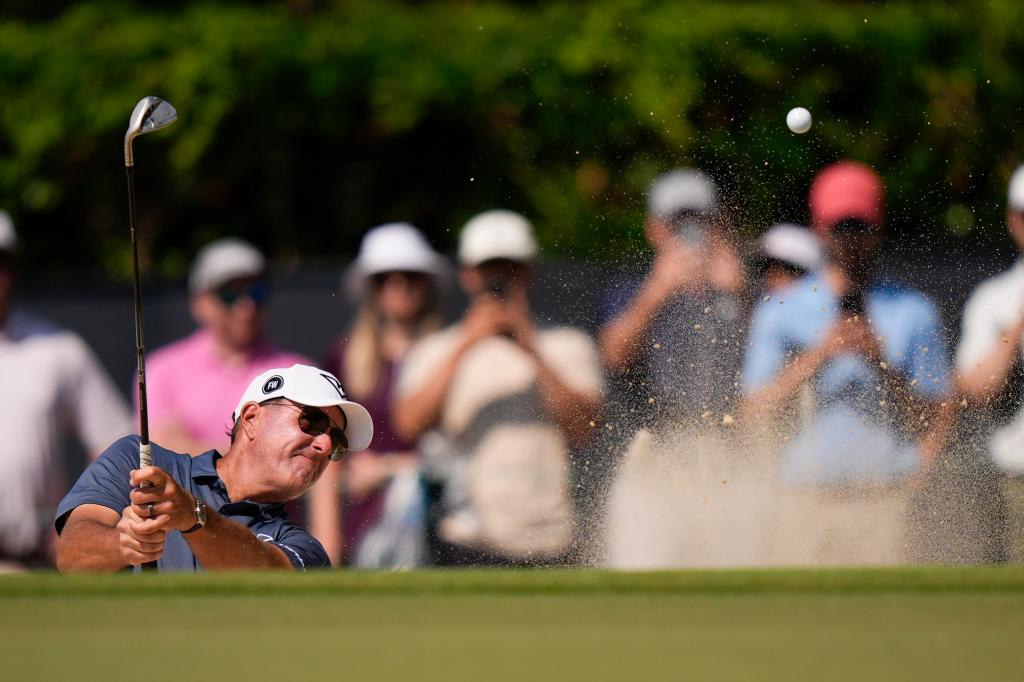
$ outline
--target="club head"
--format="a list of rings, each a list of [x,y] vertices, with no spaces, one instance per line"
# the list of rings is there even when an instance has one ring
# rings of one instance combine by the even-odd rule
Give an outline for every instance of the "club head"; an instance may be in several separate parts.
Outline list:
[[[156,96],[148,96],[139,101],[131,115],[128,128],[125,135],[125,162],[128,167],[133,166],[132,140],[137,136],[157,130],[173,123],[177,117],[177,111],[171,104]]]

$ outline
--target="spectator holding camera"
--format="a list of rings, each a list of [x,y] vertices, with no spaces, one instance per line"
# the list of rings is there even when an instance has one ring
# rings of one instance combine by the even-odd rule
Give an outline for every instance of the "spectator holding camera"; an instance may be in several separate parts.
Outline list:
[[[612,452],[627,453],[610,484],[606,545],[608,564],[621,568],[642,569],[702,565],[732,565],[754,562],[758,558],[750,553],[754,543],[736,508],[741,486],[722,487],[721,480],[736,481],[736,454],[745,452],[734,443],[733,423],[743,345],[744,275],[741,262],[732,242],[716,184],[706,173],[695,169],[676,169],[656,177],[649,189],[645,234],[655,256],[643,280],[626,279],[610,290],[604,301],[606,322],[600,334],[602,359],[612,379],[606,419]],[[726,517],[730,532],[721,532]],[[714,508],[715,519],[706,513]]]
[[[437,560],[449,565],[548,565],[569,563],[575,524],[570,489],[570,452],[590,436],[591,424],[600,407],[602,380],[596,349],[587,334],[570,327],[539,329],[527,298],[538,248],[529,221],[512,211],[492,210],[476,216],[465,225],[459,241],[460,283],[470,300],[468,311],[459,322],[418,342],[408,354],[400,375],[395,397],[394,424],[399,435],[410,440],[435,427],[448,441],[459,464],[445,485],[446,514],[438,526],[441,543]]]
[[[657,427],[701,420],[707,411],[721,415],[731,409],[742,351],[740,332],[742,317],[741,296],[744,283],[741,262],[726,233],[716,185],[710,177],[696,169],[677,169],[657,177],[650,187],[645,234],[654,251],[654,261],[642,283],[625,282],[611,291],[604,304],[607,321],[600,334],[602,359],[610,374],[623,384],[620,396],[632,411],[646,413],[645,425]]]
[[[844,160],[821,170],[812,183],[808,196],[813,228],[821,238],[828,258],[823,268],[760,303],[753,316],[743,375],[745,415],[782,420],[780,409],[790,405],[803,386],[810,385],[814,398],[814,417],[782,448],[780,477],[787,490],[778,525],[785,535],[778,540],[779,559],[788,563],[897,563],[910,559],[904,525],[910,495],[907,486],[936,457],[946,437],[948,422],[939,406],[950,390],[949,362],[938,310],[924,295],[900,285],[879,281],[876,270],[885,231],[884,192],[880,175],[864,164]]]

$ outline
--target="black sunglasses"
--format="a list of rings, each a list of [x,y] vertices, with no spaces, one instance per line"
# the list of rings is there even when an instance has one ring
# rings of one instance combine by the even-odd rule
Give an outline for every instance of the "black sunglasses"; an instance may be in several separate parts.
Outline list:
[[[243,286],[233,285],[228,285],[216,290],[215,294],[220,301],[227,307],[231,307],[240,300],[244,298],[250,299],[254,304],[259,305],[265,302],[269,295],[269,287],[266,282],[258,281]]]
[[[343,430],[333,425],[327,414],[317,409],[310,407],[281,402],[269,402],[261,404],[267,406],[281,406],[299,410],[298,425],[301,431],[307,435],[316,436],[328,433],[332,442],[331,461],[338,461],[348,452],[348,442]]]

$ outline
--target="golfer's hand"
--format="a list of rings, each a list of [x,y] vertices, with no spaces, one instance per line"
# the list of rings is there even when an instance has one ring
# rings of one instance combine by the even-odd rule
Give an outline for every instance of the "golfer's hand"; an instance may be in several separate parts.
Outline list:
[[[134,566],[157,560],[163,556],[166,537],[166,531],[155,527],[159,520],[140,517],[133,506],[128,506],[123,510],[121,518],[116,527],[121,555],[126,564]]]
[[[131,481],[133,488],[130,496],[135,513],[141,518],[151,519],[154,524],[148,528],[163,530],[186,530],[195,525],[195,498],[187,491],[180,487],[174,479],[160,468],[154,466],[131,471]],[[139,487],[144,480],[151,484],[146,487]]]

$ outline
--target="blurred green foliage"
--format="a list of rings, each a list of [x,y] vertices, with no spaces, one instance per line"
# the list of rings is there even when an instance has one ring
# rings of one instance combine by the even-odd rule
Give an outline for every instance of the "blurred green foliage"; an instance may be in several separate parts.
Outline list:
[[[77,2],[41,13],[25,2],[0,29],[0,200],[19,224],[26,264],[37,271],[90,268],[123,278],[129,265],[122,137],[134,103],[149,93],[165,97],[180,110],[178,124],[136,142],[138,208],[144,258],[151,272],[178,277],[194,249],[217,234],[246,235],[285,262],[352,254],[367,226],[402,218],[422,226],[442,249],[451,246],[460,223],[478,210],[503,205],[533,217],[548,253],[616,259],[642,246],[643,193],[654,174],[677,165],[699,164],[720,179],[740,231],[751,234],[777,220],[805,220],[804,196],[814,169],[843,155],[866,160],[884,173],[890,192],[890,214],[897,238],[974,239],[1001,233],[1005,186],[1024,139],[1018,125],[1024,101],[1024,7],[1011,0],[983,2],[656,2],[644,0],[509,2],[292,1],[288,3],[228,4],[179,2],[145,10],[118,2]],[[793,136],[783,124],[789,107],[809,107],[816,119],[810,134]]]

